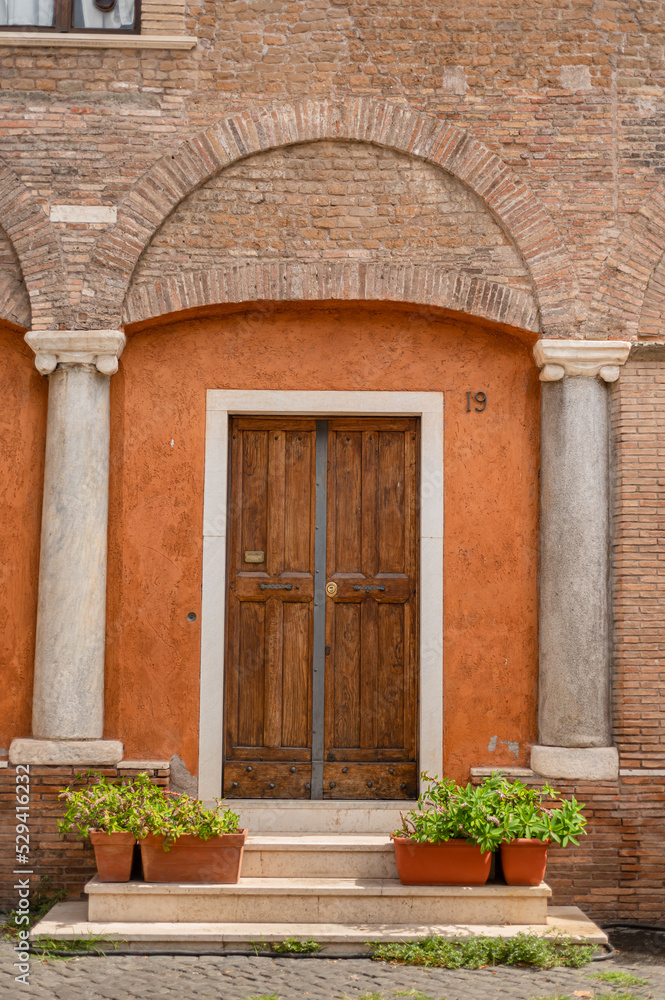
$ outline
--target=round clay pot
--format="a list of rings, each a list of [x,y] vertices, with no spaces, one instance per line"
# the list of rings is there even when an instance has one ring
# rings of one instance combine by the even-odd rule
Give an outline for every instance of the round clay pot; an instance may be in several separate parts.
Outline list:
[[[547,861],[547,851],[549,843],[536,839],[518,838],[506,843],[502,843],[500,848],[502,868],[505,880],[508,885],[537,886],[544,880]]]
[[[89,835],[94,847],[96,864],[100,881],[105,882],[128,882],[130,878],[134,847],[136,839],[133,834],[124,832],[108,833],[100,831],[90,831]]]
[[[438,844],[418,844],[408,838],[393,837],[398,874],[401,882],[406,885],[484,885],[489,877],[492,854],[488,851],[483,853],[479,847],[457,839]]]
[[[191,835],[181,835],[166,851],[163,846],[163,836],[149,835],[140,840],[141,853],[145,882],[232,883],[237,883],[239,879],[245,842],[248,832],[245,828],[238,833],[215,836],[206,841]]]

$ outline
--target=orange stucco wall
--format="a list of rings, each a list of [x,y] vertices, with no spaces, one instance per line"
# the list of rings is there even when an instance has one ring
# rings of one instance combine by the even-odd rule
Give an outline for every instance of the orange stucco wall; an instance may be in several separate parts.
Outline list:
[[[112,379],[112,436],[106,704],[106,736],[123,739],[126,757],[168,758],[178,752],[195,773],[198,741],[202,510],[204,471],[205,393],[207,388],[441,391],[445,393],[444,747],[447,773],[466,780],[469,765],[528,763],[528,744],[536,738],[537,654],[537,543],[539,384],[528,344],[509,334],[439,315],[400,308],[378,308],[357,304],[228,310],[143,329],[130,335],[118,375]],[[467,391],[488,393],[485,412],[467,411]],[[196,623],[186,621],[190,610],[197,613]]]
[[[32,675],[35,632],[47,392],[47,382],[35,369],[33,353],[24,342],[20,330],[0,323],[0,461],[0,747],[7,749],[12,738],[31,736]]]

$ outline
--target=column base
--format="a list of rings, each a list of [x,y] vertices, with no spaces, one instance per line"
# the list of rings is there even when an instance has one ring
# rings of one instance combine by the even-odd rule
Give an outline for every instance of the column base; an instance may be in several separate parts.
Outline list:
[[[613,747],[587,748],[572,748],[536,745],[531,748],[531,768],[537,774],[543,777],[552,778],[590,780],[616,780],[619,774],[619,758],[617,749]]]
[[[114,766],[123,758],[123,746],[120,741],[110,740],[78,740],[16,739],[11,742],[9,753],[10,764],[53,765],[81,765]]]

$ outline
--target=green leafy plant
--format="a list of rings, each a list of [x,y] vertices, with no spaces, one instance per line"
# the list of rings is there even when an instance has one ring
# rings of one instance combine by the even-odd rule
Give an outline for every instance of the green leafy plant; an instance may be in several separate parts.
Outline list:
[[[543,841],[550,841],[565,847],[569,842],[578,845],[580,836],[586,834],[586,819],[583,814],[584,803],[578,803],[574,796],[569,799],[562,798],[559,792],[547,783],[540,787],[527,786],[517,779],[508,779],[499,772],[491,775],[492,787],[497,791],[498,799],[495,810],[503,829],[503,839],[507,841],[519,838],[537,839]]]
[[[262,937],[260,942],[250,941],[257,955],[262,952],[280,954],[315,954],[321,951],[322,946],[311,938],[303,940],[293,937],[279,942],[265,942]]]
[[[427,789],[419,796],[417,809],[402,815],[403,829],[394,832],[393,836],[406,837],[417,843],[439,844],[454,839],[463,839],[469,843],[480,846],[483,852],[495,850],[504,838],[502,822],[497,813],[503,781],[500,775],[494,775],[478,785],[461,786],[449,779],[440,780],[424,772],[421,776],[427,783]]]
[[[90,771],[85,774],[88,784],[77,787],[78,782],[61,792],[60,796],[68,806],[59,824],[60,836],[73,832],[84,839],[94,829],[109,833],[128,832],[141,840],[149,834],[163,835],[166,850],[181,836],[188,833],[205,841],[210,837],[238,831],[239,816],[228,808],[223,808],[219,799],[217,809],[207,809],[201,801],[182,794],[170,792],[153,783],[145,772],[131,779],[111,780],[99,772]]]
[[[537,935],[521,933],[512,938],[500,939],[485,937],[473,937],[465,939],[448,939],[432,936],[408,942],[382,944],[375,942],[368,943],[372,949],[371,959],[399,964],[453,969],[500,965],[532,966],[547,969],[563,966],[577,968],[583,967],[591,961],[597,949],[591,945],[576,945],[564,934],[552,940],[545,940]]]

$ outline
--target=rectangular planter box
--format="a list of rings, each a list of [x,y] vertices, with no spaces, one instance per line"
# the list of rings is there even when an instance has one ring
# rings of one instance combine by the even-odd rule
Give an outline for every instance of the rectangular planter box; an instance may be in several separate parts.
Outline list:
[[[170,846],[169,850],[163,850],[163,836],[149,835],[140,841],[144,878],[146,882],[213,883],[235,884],[239,880],[245,841],[248,831],[244,829],[238,833],[211,837],[207,842],[190,835],[182,835]]]

